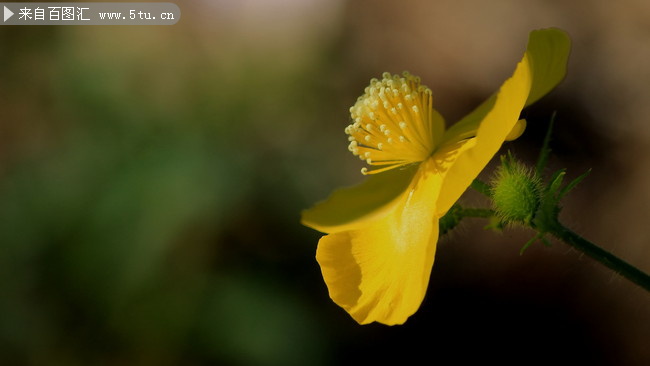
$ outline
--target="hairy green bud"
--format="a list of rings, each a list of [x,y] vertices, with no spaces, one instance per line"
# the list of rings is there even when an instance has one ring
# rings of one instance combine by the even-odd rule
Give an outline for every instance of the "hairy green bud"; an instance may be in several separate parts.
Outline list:
[[[503,222],[509,224],[514,223],[529,224],[533,219],[540,204],[542,191],[542,183],[532,170],[514,159],[509,153],[508,156],[501,156],[502,165],[496,170],[495,175],[491,182],[491,192],[494,208],[497,215]]]

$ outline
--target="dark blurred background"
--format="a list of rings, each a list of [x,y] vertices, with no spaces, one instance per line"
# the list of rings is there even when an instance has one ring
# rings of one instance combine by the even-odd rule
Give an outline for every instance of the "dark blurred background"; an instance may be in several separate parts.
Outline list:
[[[650,357],[650,294],[560,242],[550,247],[535,244],[519,257],[519,249],[534,233],[520,228],[498,233],[482,229],[486,221],[468,220],[440,241],[427,297],[421,309],[403,326],[358,325],[329,299],[314,256],[319,233],[299,225],[300,210],[327,196],[335,188],[361,181],[360,162],[347,151],[343,130],[349,120],[348,110],[373,76],[410,70],[434,91],[434,105],[452,124],[492,93],[510,75],[523,53],[530,29],[554,26],[566,29],[574,41],[567,79],[553,93],[524,112],[530,127],[521,139],[504,147],[533,164],[551,114],[558,111],[550,169],[567,168],[570,179],[591,168],[593,173],[566,199],[562,219],[570,227],[647,272],[650,268],[650,3],[644,0],[608,1],[480,1],[208,0],[178,3],[183,17],[175,26],[0,26],[0,365],[340,365],[385,362],[439,364],[544,364],[649,365]],[[485,204],[471,192],[462,199],[467,204]]]

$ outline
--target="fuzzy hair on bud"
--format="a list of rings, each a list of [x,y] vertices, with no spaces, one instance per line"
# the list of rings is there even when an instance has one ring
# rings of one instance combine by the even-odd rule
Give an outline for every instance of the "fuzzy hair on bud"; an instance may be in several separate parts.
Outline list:
[[[541,201],[542,185],[540,179],[535,175],[533,171],[515,159],[511,154],[501,157],[502,165],[496,170],[495,175],[491,182],[491,191],[493,203],[497,215],[505,224],[529,224],[533,219]]]

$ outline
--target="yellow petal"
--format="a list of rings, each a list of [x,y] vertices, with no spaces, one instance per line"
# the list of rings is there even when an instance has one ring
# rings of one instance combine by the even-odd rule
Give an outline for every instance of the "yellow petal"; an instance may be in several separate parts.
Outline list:
[[[515,125],[508,135],[507,137],[506,135],[505,141],[511,141],[515,140],[521,136],[525,130],[527,125],[527,121],[524,119],[520,119]]]
[[[352,187],[344,188],[336,191],[326,200],[318,203],[313,207],[302,212],[302,218],[301,222],[305,225],[325,233],[333,233],[348,230],[352,230],[372,221],[385,217],[399,201],[400,197],[404,195],[417,171],[418,165],[411,165],[401,169],[396,169],[369,176],[362,184]]]
[[[527,106],[538,100],[549,92],[565,78],[567,63],[571,45],[570,39],[566,33],[559,29],[551,28],[549,29],[537,30],[530,33],[527,51],[532,72],[532,84],[529,96],[525,104]]]
[[[418,172],[408,190],[408,194],[402,197],[389,215],[360,229],[332,234],[323,237],[319,242],[316,256],[332,300],[343,308],[360,324],[367,324],[375,321],[389,325],[402,324],[418,309],[425,295],[433,263],[438,235],[438,222],[432,208],[439,193],[442,177],[433,170],[431,162],[426,162]]]
[[[516,124],[522,109],[529,103],[536,100],[545,94],[561,81],[565,74],[570,42],[567,36],[563,31],[555,29],[545,29],[531,32],[526,52],[511,78],[502,85],[499,91],[461,121],[458,127],[452,126],[445,135],[446,142],[469,137],[465,135],[476,134],[476,145],[459,155],[450,168],[443,185],[437,205],[438,215],[444,214],[457,200],[499,149],[505,140],[517,132]],[[477,128],[474,133],[471,128]]]
[[[517,121],[530,89],[530,83],[531,77],[528,65],[528,57],[524,56],[523,60],[518,65],[514,75],[504,83],[499,92],[490,111],[484,116],[476,135],[474,147],[465,151],[457,157],[447,173],[438,202],[436,206],[439,215],[444,214],[457,200],[499,149],[506,138],[512,130]]]
[[[532,104],[549,92],[562,81],[566,74],[566,68],[571,45],[570,39],[564,31],[553,28],[537,30],[530,32],[526,53],[528,57],[532,78],[530,91],[524,106]],[[472,112],[450,127],[445,134],[443,142],[475,136],[479,125],[485,116],[493,108],[497,94],[495,93]]]

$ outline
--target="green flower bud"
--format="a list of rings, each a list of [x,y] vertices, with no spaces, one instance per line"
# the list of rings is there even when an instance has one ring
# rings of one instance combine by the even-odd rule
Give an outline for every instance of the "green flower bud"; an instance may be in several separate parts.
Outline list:
[[[510,155],[501,157],[502,165],[496,170],[495,175],[491,183],[491,191],[494,208],[497,215],[502,221],[508,224],[517,223],[529,224],[533,219],[541,201],[542,185],[540,180],[531,170],[521,163],[517,161]]]

